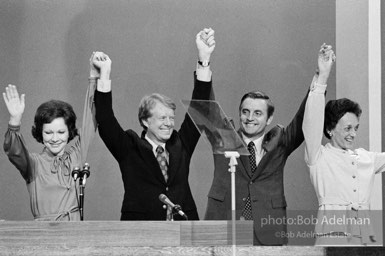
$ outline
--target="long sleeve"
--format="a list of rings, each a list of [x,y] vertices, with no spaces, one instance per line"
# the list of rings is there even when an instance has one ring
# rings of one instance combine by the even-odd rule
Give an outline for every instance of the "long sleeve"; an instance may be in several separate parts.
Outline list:
[[[185,118],[183,122],[179,131],[180,137],[184,142],[184,145],[188,146],[188,150],[191,156],[199,139],[201,133],[197,129],[194,123],[186,112]],[[212,87],[212,81],[202,81],[198,79],[197,74],[194,74],[194,88],[192,96],[192,100],[214,100],[214,93]],[[211,79],[211,72],[208,77]]]
[[[303,132],[302,130],[302,126],[305,108],[305,106],[307,99],[308,94],[307,93],[301,104],[297,112],[290,123],[285,129],[284,143],[286,146],[288,150],[287,151],[288,155],[290,154],[301,145],[304,140]]]
[[[376,174],[378,174],[384,172],[385,172],[385,152],[379,153],[375,152],[377,153],[374,153],[374,169]]]
[[[114,114],[112,107],[112,92],[104,92],[96,91],[95,94],[96,119],[98,123],[99,134],[105,144],[114,157],[119,161],[120,159],[124,158],[129,150],[129,148],[127,148],[128,144],[123,143],[126,139],[126,134],[118,122]]]
[[[303,123],[303,130],[305,141],[305,159],[306,163],[310,166],[316,163],[320,149],[323,135],[324,119],[325,95],[326,85],[321,85],[315,82],[315,78],[313,78],[312,84],[310,90],[305,108],[305,111]]]
[[[4,150],[12,164],[18,169],[23,177],[26,181],[28,183],[32,181],[33,177],[32,159],[30,156],[25,144],[23,137],[20,132],[20,126],[15,126],[9,125],[6,133],[3,148],[4,146]]]
[[[94,96],[96,88],[96,78],[89,78],[89,85],[87,89],[84,106],[82,125],[81,132],[81,162],[82,164],[86,163],[89,146],[96,132],[97,128],[97,124],[95,114]]]

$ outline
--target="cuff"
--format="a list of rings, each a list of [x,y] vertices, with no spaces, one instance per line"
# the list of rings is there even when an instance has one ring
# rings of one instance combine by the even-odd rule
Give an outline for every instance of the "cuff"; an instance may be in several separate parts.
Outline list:
[[[320,84],[316,82],[313,82],[310,88],[310,90],[312,93],[323,94],[325,93],[327,86],[326,84]]]
[[[104,80],[98,79],[97,81],[97,85],[100,86],[111,86],[111,80]]]
[[[210,67],[211,66],[205,67],[200,66],[197,62],[196,72],[197,78],[197,80],[205,82],[210,82],[211,80],[212,74],[212,70],[211,72]]]
[[[8,124],[8,129],[14,131],[19,131],[21,126],[22,125],[14,125]]]

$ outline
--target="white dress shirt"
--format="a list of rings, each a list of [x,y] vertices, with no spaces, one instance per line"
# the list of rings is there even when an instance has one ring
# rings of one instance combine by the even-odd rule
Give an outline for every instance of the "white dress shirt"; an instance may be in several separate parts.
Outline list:
[[[257,139],[253,141],[254,144],[255,154],[256,163],[257,167],[260,161],[264,155],[265,154],[265,150],[263,149],[262,144],[265,134],[262,135],[262,136]],[[247,145],[252,141],[244,135],[242,134],[243,139]]]

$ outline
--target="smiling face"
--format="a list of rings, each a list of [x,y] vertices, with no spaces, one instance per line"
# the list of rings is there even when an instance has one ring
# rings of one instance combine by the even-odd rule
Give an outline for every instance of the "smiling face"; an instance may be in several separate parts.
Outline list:
[[[267,126],[272,122],[273,116],[268,117],[267,109],[268,109],[267,103],[265,99],[260,99],[246,98],[242,103],[240,110],[240,128],[242,133],[247,137],[252,140],[256,139],[263,135]]]
[[[62,155],[64,152],[65,146],[67,145],[69,137],[69,133],[68,128],[63,118],[55,118],[51,123],[47,123],[43,124],[42,135],[43,139],[43,143],[47,148],[53,155]]]
[[[331,144],[335,147],[346,150],[347,149],[353,149],[353,145],[356,134],[359,127],[359,121],[358,117],[354,114],[350,112],[347,112],[338,122],[335,128],[334,129],[330,131],[331,137]]]
[[[145,120],[143,120],[143,124],[147,127],[147,136],[158,145],[166,142],[170,138],[174,128],[175,111],[168,107],[158,101],[156,103],[152,109],[150,110],[151,116]]]

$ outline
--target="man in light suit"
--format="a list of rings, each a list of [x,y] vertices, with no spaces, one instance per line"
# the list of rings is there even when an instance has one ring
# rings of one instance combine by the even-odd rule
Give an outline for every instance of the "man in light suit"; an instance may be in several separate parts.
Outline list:
[[[109,77],[111,62],[107,55],[101,52],[96,52],[91,58],[100,74],[95,95],[96,118],[100,135],[107,147],[119,164],[125,190],[121,213],[121,220],[170,220],[173,215],[169,208],[158,199],[160,194],[164,194],[174,203],[180,205],[189,220],[199,220],[196,206],[190,188],[188,181],[190,160],[200,136],[199,132],[187,113],[179,131],[174,130],[175,104],[170,98],[160,94],[153,94],[142,99],[140,104],[138,116],[143,130],[140,136],[132,130],[123,130],[114,116],[112,106],[111,83]],[[198,60],[192,99],[209,100],[212,95],[211,76],[209,61],[215,46],[214,33],[213,29],[205,29],[197,34],[196,43],[198,50]],[[181,216],[176,215],[175,220],[182,219]]]
[[[240,128],[238,132],[250,151],[250,156],[240,156],[235,174],[236,186],[236,219],[254,220],[254,245],[280,245],[287,244],[286,232],[287,228],[283,221],[286,216],[286,202],[284,194],[284,167],[288,157],[304,140],[302,129],[302,123],[307,95],[290,124],[286,127],[278,125],[268,131],[268,125],[273,121],[274,106],[269,96],[260,91],[251,91],[242,97],[239,107]],[[229,159],[220,154],[214,154],[214,177],[208,196],[208,201],[205,218],[207,220],[231,220],[231,176],[228,170]]]

